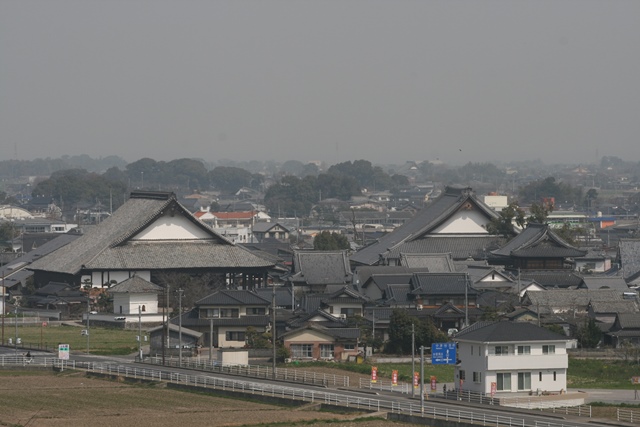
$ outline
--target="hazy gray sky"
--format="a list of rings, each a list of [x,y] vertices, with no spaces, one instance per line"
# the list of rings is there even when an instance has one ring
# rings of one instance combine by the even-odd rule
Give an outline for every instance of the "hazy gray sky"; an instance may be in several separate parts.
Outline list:
[[[180,0],[0,0],[0,123],[3,159],[53,157],[67,154],[118,155],[131,162],[145,156],[164,161],[184,157],[244,160],[324,160],[331,163],[362,158],[387,163],[440,158],[449,162],[536,159],[552,162],[594,162],[597,156],[610,155],[640,161],[640,0],[509,0],[501,1],[315,0],[198,1]]]

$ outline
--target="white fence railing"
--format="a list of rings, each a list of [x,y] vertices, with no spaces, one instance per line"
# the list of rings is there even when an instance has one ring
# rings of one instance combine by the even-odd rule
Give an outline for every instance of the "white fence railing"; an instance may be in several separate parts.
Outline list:
[[[633,423],[633,422],[637,423],[640,422],[640,411],[634,410],[617,408],[617,420],[620,421],[629,422]]]
[[[501,416],[480,411],[453,409],[421,403],[391,401],[313,390],[308,390],[271,384],[217,378],[204,375],[190,375],[179,373],[163,372],[158,370],[105,363],[81,362],[51,358],[33,358],[30,362],[26,362],[24,357],[0,357],[0,365],[51,366],[63,369],[80,369],[103,374],[123,376],[128,378],[152,381],[164,381],[174,384],[250,394],[300,401],[329,404],[378,412],[385,411],[398,414],[448,420],[457,422],[476,423],[483,426],[508,427],[575,427],[575,425],[561,420],[543,421],[517,416]]]
[[[374,383],[368,378],[359,378],[359,388],[372,390],[393,392],[397,392],[405,394],[411,394],[411,385],[403,382],[399,382],[395,385],[390,381],[383,380],[379,379]],[[419,394],[419,390],[417,393]]]
[[[275,375],[272,367],[260,365],[252,365],[222,364],[216,361],[198,360],[183,360],[181,365],[177,359],[169,359],[165,358],[164,366],[187,368],[201,371],[221,373],[231,375],[242,376],[256,378],[273,379],[281,381],[330,387],[349,387],[349,377],[347,376],[320,373],[298,369],[278,368],[275,369]],[[162,357],[151,357],[143,359],[143,363],[147,363],[155,365],[163,365]]]

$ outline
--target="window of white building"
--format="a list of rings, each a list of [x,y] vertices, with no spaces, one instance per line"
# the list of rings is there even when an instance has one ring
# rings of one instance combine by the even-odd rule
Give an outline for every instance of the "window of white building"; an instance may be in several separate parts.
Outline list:
[[[555,345],[544,345],[542,346],[543,352],[543,354],[555,354]]]
[[[529,372],[521,372],[519,373],[518,374],[518,390],[530,390],[531,388],[531,373]]]
[[[511,390],[511,373],[497,373],[496,382],[497,390],[500,391],[507,391]]]

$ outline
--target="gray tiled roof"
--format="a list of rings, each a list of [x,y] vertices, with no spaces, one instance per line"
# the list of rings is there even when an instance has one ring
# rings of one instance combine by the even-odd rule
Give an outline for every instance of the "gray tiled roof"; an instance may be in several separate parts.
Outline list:
[[[490,254],[491,250],[499,248],[506,240],[498,236],[488,235],[429,235],[422,238],[404,243],[391,248],[385,255],[386,258],[393,259],[400,259],[401,254],[422,253],[450,253],[454,260],[464,260],[469,258],[478,259],[486,259]]]
[[[620,239],[618,248],[619,258],[624,279],[628,282],[636,279],[640,274],[640,239]]]
[[[529,257],[542,258],[575,257],[584,256],[586,252],[570,245],[559,237],[547,224],[543,224],[529,223],[524,230],[505,245],[499,249],[491,251],[492,255],[498,257]]]
[[[450,253],[443,254],[435,253],[425,253],[421,254],[417,253],[401,253],[401,264],[410,268],[422,268],[429,272],[456,272],[452,257]]]
[[[108,289],[108,293],[156,293],[160,292],[163,288],[144,279],[138,276],[134,276],[115,285]]]
[[[489,218],[494,218],[499,215],[472,194],[471,188],[447,187],[444,193],[430,204],[417,213],[414,217],[390,233],[383,236],[376,242],[362,249],[351,256],[351,260],[359,264],[372,265],[378,262],[381,255],[385,256],[390,248],[397,247],[402,243],[410,242],[420,239],[447,219],[466,202],[470,202],[483,212]],[[407,251],[402,248],[401,252],[437,253],[455,252],[448,250],[419,250]]]
[[[501,321],[499,322],[479,322],[457,333],[454,338],[455,341],[470,341],[488,343],[515,342],[552,341],[566,341],[566,337],[528,322],[519,322]]]
[[[638,307],[635,301],[629,300],[624,300],[622,301],[592,301],[590,305],[591,305],[591,310],[595,313],[634,313],[638,312]]]
[[[194,309],[182,315],[182,326],[208,328],[212,324],[215,326],[248,326],[263,327],[268,325],[271,320],[269,315],[255,315],[243,316],[235,318],[218,318],[210,319],[198,317],[198,309],[194,307]],[[176,317],[171,319],[171,324],[178,324],[180,320]]]
[[[347,256],[346,251],[294,251],[294,272],[290,280],[296,283],[303,282],[311,285],[318,284],[328,284],[347,283],[351,281],[352,274]]]
[[[390,285],[408,285],[410,282],[413,275],[412,273],[408,273],[404,274],[375,274],[371,276],[369,281],[362,285],[367,285],[367,287],[371,285],[375,285],[379,290],[384,290]]]
[[[409,284],[403,285],[388,285],[385,290],[386,302],[388,304],[397,304],[404,305],[409,304],[411,300],[408,299],[408,296],[411,290],[411,286]]]
[[[594,302],[603,301],[607,302],[614,301],[622,301],[623,297],[621,292],[613,290],[599,290],[577,289],[570,290],[560,289],[552,289],[544,291],[534,291],[525,293],[525,303],[531,306],[531,309],[536,311],[539,306],[540,312],[544,312],[550,307],[585,309],[590,302]]]
[[[97,269],[162,269],[196,267],[222,267],[231,268],[254,267],[269,267],[273,264],[232,243],[206,226],[179,204],[172,193],[141,192],[136,193],[109,218],[78,239],[33,263],[28,269],[41,270],[70,274],[77,274],[85,267]],[[175,242],[133,242],[128,240],[162,215],[182,215],[210,236],[207,240]],[[186,260],[188,256],[196,257],[193,261]]]
[[[582,278],[583,284],[579,286],[584,287],[588,289],[613,289],[621,291],[628,291],[629,288],[624,280],[621,276],[585,276]]]

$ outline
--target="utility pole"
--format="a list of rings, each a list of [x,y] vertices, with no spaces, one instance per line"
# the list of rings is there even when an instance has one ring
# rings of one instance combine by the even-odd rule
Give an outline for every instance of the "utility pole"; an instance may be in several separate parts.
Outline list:
[[[421,412],[423,415],[424,411],[424,346],[420,346],[420,371],[421,369],[420,376],[420,394],[421,408]]]
[[[213,344],[213,319],[212,317],[208,320],[210,320],[210,326],[209,345],[209,362],[212,362]]]
[[[5,317],[6,309],[5,288],[5,273],[3,268],[2,279],[2,314],[1,312],[2,318],[2,339],[0,343],[2,345],[4,345],[5,335]]]
[[[276,377],[276,357],[277,353],[276,344],[276,299],[275,286],[276,285],[272,284],[272,301],[271,305],[272,315],[272,346],[273,350],[272,359],[272,376],[275,381]]]
[[[89,320],[90,314],[90,289],[88,290],[87,301],[87,327],[86,331],[87,341],[87,354],[91,353],[90,352],[90,318]]]
[[[178,292],[179,306],[178,321],[179,319],[179,366],[182,366],[182,312],[182,306],[181,302],[183,293],[183,289],[180,288],[176,291]]]
[[[468,294],[469,278],[469,274],[465,272],[465,323],[464,325],[465,329],[468,325],[469,327],[468,308]]]
[[[14,308],[15,312],[15,316],[14,320],[15,328],[15,339],[14,343],[15,349],[15,355],[17,356],[18,351],[17,351],[18,331],[18,325],[17,318],[18,310],[17,301]]]

